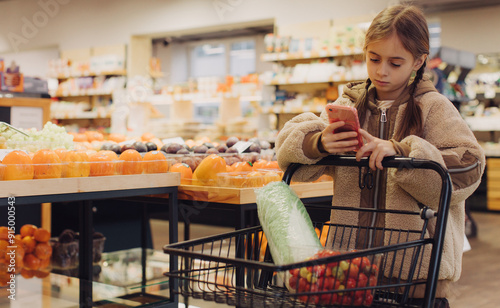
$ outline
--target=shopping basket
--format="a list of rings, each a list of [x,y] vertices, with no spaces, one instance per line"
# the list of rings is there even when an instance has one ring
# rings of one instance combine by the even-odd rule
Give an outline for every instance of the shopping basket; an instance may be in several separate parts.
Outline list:
[[[353,207],[334,207],[330,205],[327,209],[338,211],[369,211],[389,215],[418,216],[423,221],[419,230],[394,229],[319,222],[313,222],[319,233],[328,232],[328,237],[333,237],[334,249],[343,253],[285,265],[276,265],[272,262],[261,225],[223,234],[167,245],[163,249],[180,268],[172,268],[165,275],[171,278],[179,288],[178,293],[185,297],[191,297],[239,307],[315,307],[319,306],[352,307],[366,306],[379,307],[432,307],[435,296],[451,193],[451,180],[446,169],[436,162],[412,158],[390,157],[382,161],[384,168],[430,169],[437,172],[442,180],[438,211],[434,211],[424,205],[417,211],[384,210]],[[377,265],[377,271],[365,272],[371,283],[361,283],[361,265],[352,285],[326,289],[316,284],[321,280],[323,285],[327,278],[313,278],[305,289],[285,283],[293,273],[305,269],[325,268],[333,264],[337,270],[344,261],[351,265],[353,260],[366,260]],[[368,169],[368,158],[363,158],[359,162],[352,156],[337,156],[331,155],[319,161],[316,165],[347,166],[360,168],[360,188],[370,189],[370,183],[363,182],[361,168]],[[373,247],[368,240],[368,234],[381,232],[390,240],[388,245]],[[283,181],[289,185],[293,174],[301,165],[292,163],[284,174]],[[427,230],[430,223],[434,226],[434,236],[429,236]],[[417,301],[415,297],[417,290],[425,290]],[[351,278],[350,268],[341,279]],[[349,250],[353,242],[357,243],[357,250]],[[373,284],[370,275],[374,276]],[[341,280],[337,275],[334,279]]]

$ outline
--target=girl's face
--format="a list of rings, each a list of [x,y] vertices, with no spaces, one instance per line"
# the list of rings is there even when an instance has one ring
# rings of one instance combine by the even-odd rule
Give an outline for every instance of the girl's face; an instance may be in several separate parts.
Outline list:
[[[393,34],[385,39],[371,43],[367,46],[366,55],[367,68],[369,77],[377,90],[377,95],[379,100],[394,100],[400,95],[407,85],[412,72],[417,70],[421,67],[425,60],[426,55],[423,55],[417,59],[414,59],[413,55],[407,50],[403,46],[396,34]]]

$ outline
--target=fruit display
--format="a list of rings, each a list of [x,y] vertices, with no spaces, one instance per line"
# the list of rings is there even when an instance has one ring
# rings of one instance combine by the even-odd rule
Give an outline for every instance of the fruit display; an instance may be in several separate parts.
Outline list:
[[[50,269],[52,252],[52,248],[49,244],[50,235],[49,231],[31,224],[25,224],[19,229],[19,233],[15,234],[15,232],[5,226],[0,226],[0,287],[6,286],[12,274],[19,274],[28,279],[35,277],[42,278],[47,277],[50,273]]]
[[[39,131],[33,128],[28,130],[20,129],[20,131],[25,133],[26,135],[23,134],[11,129],[7,126],[0,124],[0,149],[16,149],[28,151],[33,153],[41,149],[54,149],[58,148],[73,149],[74,145],[73,140],[73,136],[67,133],[64,127],[59,126],[48,121],[44,126],[42,130]]]
[[[67,228],[56,238],[51,238],[49,243],[52,248],[52,267],[56,269],[70,269],[77,268],[79,263],[79,233]],[[93,263],[98,263],[102,260],[102,255],[106,238],[99,232],[94,232],[93,237],[93,247],[92,256]]]
[[[369,257],[359,257],[348,259],[337,258],[339,261],[333,261],[331,257],[341,256],[342,252],[325,249],[306,259],[305,261],[314,261],[314,265],[310,266],[306,266],[289,270],[285,276],[286,285],[289,291],[298,294],[298,299],[304,303],[325,305],[370,306],[373,300],[373,290],[369,288],[377,286],[381,257],[378,255],[372,255]],[[301,293],[308,293],[308,295],[299,295]]]
[[[144,157],[137,151],[133,149],[127,150],[118,156],[115,152],[110,150],[90,151],[58,149],[57,150],[41,149],[31,155],[19,150],[15,150],[8,153],[0,163],[0,180],[20,180],[43,179],[98,176],[123,175],[150,173],[167,173],[170,165],[176,162],[171,160],[158,151],[152,151],[144,154]]]

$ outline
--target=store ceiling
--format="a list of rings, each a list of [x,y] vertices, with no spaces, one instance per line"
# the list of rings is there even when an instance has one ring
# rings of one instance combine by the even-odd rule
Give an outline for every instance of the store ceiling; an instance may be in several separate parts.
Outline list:
[[[491,6],[500,5],[500,0],[417,0],[419,1],[411,0],[406,0],[401,2],[407,2],[416,4],[424,9],[426,13],[446,12],[447,11],[459,10],[477,8]]]
[[[177,36],[171,36],[164,38],[154,39],[154,42],[162,41],[166,44],[174,42],[179,43],[190,42],[204,40],[213,40],[225,38],[247,36],[262,34],[272,33],[274,29],[273,25],[268,25],[264,26],[257,26],[216,31],[210,32],[192,34],[188,34]]]

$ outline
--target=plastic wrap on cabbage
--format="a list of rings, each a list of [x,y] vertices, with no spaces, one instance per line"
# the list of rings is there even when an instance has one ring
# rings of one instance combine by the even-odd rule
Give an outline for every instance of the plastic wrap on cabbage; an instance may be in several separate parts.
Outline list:
[[[279,265],[292,263],[302,261],[307,258],[312,256],[319,250],[323,248],[316,233],[309,215],[306,210],[304,205],[300,199],[290,187],[283,182],[273,182],[256,191],[256,198],[257,202],[258,216],[269,245],[270,250],[274,263]]]

